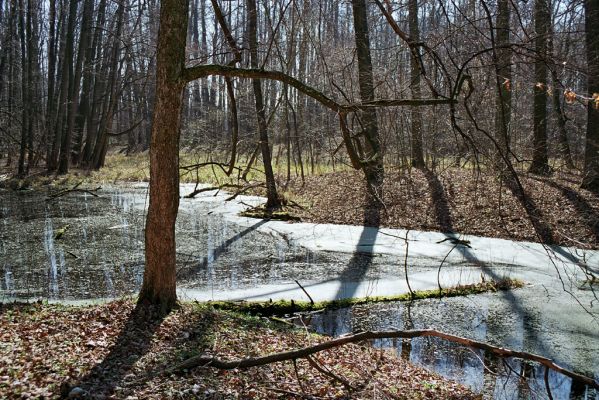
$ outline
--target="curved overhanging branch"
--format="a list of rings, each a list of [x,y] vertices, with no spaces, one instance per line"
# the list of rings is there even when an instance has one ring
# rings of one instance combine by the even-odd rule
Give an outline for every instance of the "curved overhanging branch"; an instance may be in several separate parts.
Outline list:
[[[182,74],[182,79],[187,82],[213,75],[229,77],[235,77],[259,79],[269,79],[279,81],[287,84],[293,87],[300,92],[312,98],[324,106],[338,113],[360,111],[380,107],[418,106],[448,104],[456,102],[454,99],[448,98],[414,99],[382,99],[356,104],[341,104],[326,95],[322,92],[281,71],[277,71],[251,68],[240,68],[232,66],[215,64],[204,64],[185,68]]]
[[[213,75],[223,76],[227,78],[236,77],[258,79],[269,79],[284,83],[315,100],[325,107],[337,113],[339,117],[342,134],[352,166],[356,169],[361,169],[368,162],[361,159],[353,143],[346,120],[347,113],[382,107],[415,106],[421,106],[447,104],[453,104],[457,101],[452,98],[406,99],[381,99],[355,104],[341,104],[326,95],[322,92],[281,71],[277,71],[254,68],[239,68],[231,65],[206,64],[188,67],[182,71],[182,80],[187,82]]]
[[[431,329],[421,329],[419,330],[387,331],[367,331],[340,337],[314,345],[298,349],[276,353],[270,355],[233,360],[223,360],[213,356],[201,355],[192,357],[175,366],[163,372],[167,374],[200,367],[210,367],[227,370],[238,368],[247,368],[301,358],[305,358],[313,354],[347,344],[376,339],[398,338],[409,339],[419,337],[437,337],[469,347],[486,351],[500,357],[513,357],[533,361],[589,386],[599,389],[599,383],[593,379],[560,366],[548,358],[527,352],[511,350],[482,342]]]
[[[239,68],[232,66],[213,64],[204,64],[185,68],[182,74],[182,78],[187,82],[213,75],[259,79],[269,79],[279,81],[285,83],[317,101],[326,107],[336,112],[343,111],[343,106],[316,89],[300,81],[293,77],[282,72],[251,68]]]

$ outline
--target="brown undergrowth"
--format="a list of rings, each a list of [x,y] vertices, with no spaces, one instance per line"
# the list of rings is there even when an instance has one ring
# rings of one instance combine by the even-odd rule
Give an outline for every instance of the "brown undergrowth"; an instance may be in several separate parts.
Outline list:
[[[313,357],[322,370],[328,370],[332,374],[324,374],[304,359],[241,370],[223,371],[210,368],[199,368],[179,374],[160,374],[169,367],[191,356],[202,353],[230,359],[269,354],[320,342],[327,338],[274,321],[215,309],[205,305],[186,303],[164,318],[153,316],[145,309],[136,309],[132,301],[117,301],[102,305],[75,307],[41,304],[0,304],[0,398],[54,398],[84,391],[92,398],[144,399],[153,398],[267,399],[320,398],[384,399],[389,398],[414,399],[469,399],[478,398],[466,388],[405,362],[389,352],[376,349],[366,343],[346,346],[319,353]]]
[[[517,194],[494,174],[486,172],[478,173],[472,170],[452,168],[436,172],[418,169],[386,172],[383,199],[384,205],[373,221],[365,210],[368,201],[363,176],[358,172],[338,172],[315,177],[307,177],[304,186],[298,179],[289,186],[289,191],[307,205],[305,210],[298,211],[298,215],[305,221],[318,223],[361,224],[429,231],[452,232],[525,241],[531,241],[594,249],[599,248],[599,196],[579,187],[579,177],[572,174],[558,173],[551,177],[544,178],[522,173],[520,178],[530,205],[537,211],[540,221],[536,229]],[[539,232],[539,225],[544,227],[549,233]]]

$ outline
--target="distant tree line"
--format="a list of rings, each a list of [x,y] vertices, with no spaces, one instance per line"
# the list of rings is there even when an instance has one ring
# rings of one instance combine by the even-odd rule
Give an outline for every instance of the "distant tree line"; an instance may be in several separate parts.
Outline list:
[[[260,159],[284,165],[288,180],[292,174],[303,175],[319,164],[352,164],[352,150],[366,162],[362,167],[372,183],[383,176],[382,164],[420,167],[469,162],[501,169],[512,166],[538,174],[550,174],[553,168],[576,168],[583,171],[584,187],[598,189],[597,67],[596,0],[536,0],[531,2],[456,0],[357,1],[267,0],[255,3],[255,11],[247,1],[188,0],[185,59],[187,66],[211,64],[282,72],[317,90],[337,104],[355,104],[384,99],[450,99],[454,102],[370,108],[344,113],[342,120],[318,99],[302,94],[297,88],[282,80],[264,80],[261,84],[220,73],[193,80],[184,89],[182,143],[187,149],[208,153],[222,164],[253,163]],[[150,123],[154,105],[156,44],[160,5],[158,0],[0,0],[0,157],[22,177],[36,166],[62,174],[71,167],[100,168],[111,145],[128,153],[147,150],[150,142]]]

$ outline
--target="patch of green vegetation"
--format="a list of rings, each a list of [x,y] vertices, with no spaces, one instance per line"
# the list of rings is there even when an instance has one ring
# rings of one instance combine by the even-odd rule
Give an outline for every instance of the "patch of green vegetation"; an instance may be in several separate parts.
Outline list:
[[[436,383],[426,382],[428,381],[423,381],[422,384],[425,388],[430,389],[434,389],[437,385]]]
[[[390,296],[378,296],[359,298],[351,298],[311,303],[306,301],[283,300],[262,302],[234,301],[213,301],[207,303],[216,309],[250,313],[256,315],[283,315],[298,312],[305,312],[328,309],[338,309],[357,305],[384,302],[420,300],[430,298],[463,296],[523,287],[525,283],[516,279],[507,278],[497,281],[489,281],[468,285],[461,285],[454,287],[440,290],[425,290]]]
[[[265,219],[285,221],[302,221],[298,216],[293,215],[293,210],[290,210],[284,207],[284,208],[272,210],[267,209],[263,206],[259,206],[257,207],[251,208],[244,211],[240,212],[240,216],[248,217],[252,218]]]

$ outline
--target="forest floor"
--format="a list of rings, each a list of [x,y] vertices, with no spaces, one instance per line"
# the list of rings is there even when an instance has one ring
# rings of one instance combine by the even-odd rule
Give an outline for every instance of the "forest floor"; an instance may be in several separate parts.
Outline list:
[[[371,198],[367,193],[363,175],[359,172],[346,171],[306,177],[304,185],[299,179],[293,180],[287,188],[292,199],[305,207],[294,212],[305,222],[364,225],[427,231],[451,232],[523,241],[529,241],[591,249],[599,249],[599,195],[579,188],[580,177],[576,174],[559,172],[550,177],[542,177],[521,173],[519,177],[527,197],[523,202],[516,191],[502,183],[495,174],[483,172],[479,174],[472,170],[451,168],[435,172],[420,169],[402,170],[387,170],[383,192],[384,206],[373,208]]]
[[[208,305],[185,303],[163,319],[143,308],[135,308],[133,301],[123,300],[100,305],[78,307],[43,304],[0,304],[0,397],[8,399],[77,397],[73,395],[93,394],[92,398],[145,399],[159,398],[242,399],[306,398],[323,399],[360,398],[377,399],[468,399],[481,398],[464,387],[404,361],[389,351],[376,349],[366,344],[351,344],[311,356],[318,369],[304,359],[277,363],[248,369],[220,370],[213,368],[197,368],[179,373],[165,374],[165,370],[194,355],[205,352],[226,359],[263,355],[322,342],[327,338],[277,321],[213,309]]]

